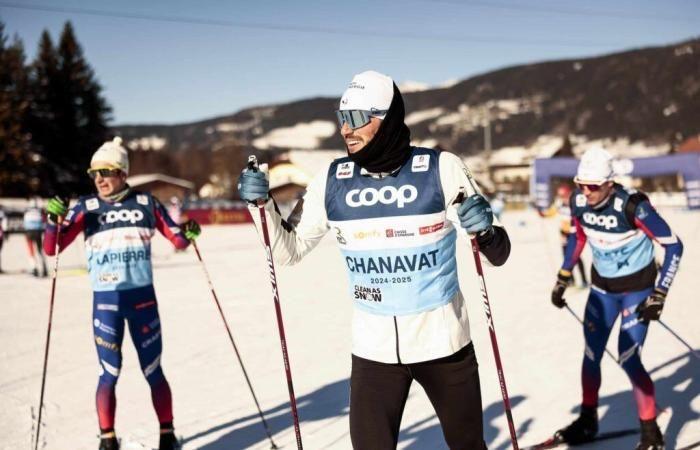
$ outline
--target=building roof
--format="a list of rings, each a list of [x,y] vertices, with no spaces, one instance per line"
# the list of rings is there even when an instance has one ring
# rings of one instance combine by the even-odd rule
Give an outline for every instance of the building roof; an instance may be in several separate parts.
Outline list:
[[[127,182],[130,186],[135,187],[141,186],[150,183],[159,181],[160,182],[171,184],[187,189],[194,189],[194,183],[186,180],[173,177],[158,173],[151,174],[145,174],[135,175],[127,178]]]
[[[696,135],[691,137],[687,139],[676,149],[680,152],[687,152],[691,151],[700,152],[700,135]]]

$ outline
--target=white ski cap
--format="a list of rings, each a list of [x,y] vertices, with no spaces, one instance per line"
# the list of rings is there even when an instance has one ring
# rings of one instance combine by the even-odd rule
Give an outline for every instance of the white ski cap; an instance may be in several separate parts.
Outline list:
[[[362,110],[371,111],[376,110],[385,111],[389,109],[393,98],[393,80],[388,76],[371,70],[355,75],[340,99],[339,110]],[[380,119],[384,119],[386,114],[375,116]]]
[[[128,175],[129,171],[129,163],[127,150],[122,145],[122,141],[121,137],[115,137],[110,141],[106,141],[93,155],[91,161],[91,167],[94,167],[102,163],[111,167],[118,168]]]
[[[611,154],[601,147],[594,147],[585,151],[581,158],[574,181],[577,183],[601,184],[613,178],[613,173],[612,162],[613,158]]]

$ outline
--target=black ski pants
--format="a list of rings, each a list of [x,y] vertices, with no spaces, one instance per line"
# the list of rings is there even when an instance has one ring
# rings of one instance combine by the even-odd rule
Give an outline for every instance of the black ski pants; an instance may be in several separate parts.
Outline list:
[[[424,362],[409,364],[386,364],[352,356],[350,403],[350,431],[354,450],[391,450],[396,448],[402,415],[411,384],[414,379],[423,387],[436,412],[447,444],[451,450],[484,450],[482,406],[477,362],[472,342],[451,356]]]

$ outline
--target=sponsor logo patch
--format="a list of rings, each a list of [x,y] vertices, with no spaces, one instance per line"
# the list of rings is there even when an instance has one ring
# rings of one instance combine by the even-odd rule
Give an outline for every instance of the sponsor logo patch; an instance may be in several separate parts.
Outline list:
[[[622,212],[623,200],[623,199],[616,197],[614,200],[614,209],[619,212]]]
[[[107,334],[114,336],[118,335],[117,334],[116,330],[114,328],[107,325],[103,323],[98,319],[94,319],[94,327]]]
[[[440,230],[444,228],[444,222],[440,222],[432,225],[426,226],[424,226],[419,228],[419,234],[424,235],[424,234],[428,234],[439,231]]]
[[[137,304],[133,307],[136,309],[143,309],[152,306],[156,304],[155,300],[150,300],[152,301],[149,301]]]
[[[412,172],[423,172],[428,171],[430,159],[429,155],[414,155],[412,161],[412,166],[411,168]]]
[[[358,231],[353,233],[353,237],[358,240],[361,240],[371,238],[378,238],[382,236],[382,234],[376,230],[371,230],[369,231]]]
[[[386,229],[385,231],[386,237],[390,238],[399,237],[410,237],[415,236],[415,233],[411,232],[406,231],[408,230],[398,229]]]
[[[636,214],[639,219],[642,220],[648,217],[649,213],[645,207],[646,206],[640,205],[637,210],[637,214]]]
[[[578,207],[582,207],[586,206],[586,202],[587,203],[585,195],[581,194],[577,194],[575,198],[575,205]]]
[[[136,199],[137,203],[138,203],[145,206],[148,205],[148,198],[146,195],[140,194],[136,196]]]
[[[337,165],[336,178],[339,179],[345,179],[352,178],[354,170],[355,162],[348,162]]]
[[[119,281],[119,275],[116,273],[100,273],[98,279],[99,283],[105,283],[110,284],[115,283]]]
[[[118,311],[118,305],[108,304],[98,303],[96,307],[98,311],[99,310]]]
[[[99,203],[98,199],[94,198],[91,198],[86,201],[86,209],[90,211],[93,210],[95,210],[99,208]]]
[[[145,349],[159,339],[161,335],[161,331],[159,329],[157,332],[153,334],[154,335],[145,340],[141,343],[141,348]]]
[[[106,340],[99,336],[95,336],[95,341],[97,345],[111,351],[118,352],[119,350],[119,345],[113,342],[110,342]]]

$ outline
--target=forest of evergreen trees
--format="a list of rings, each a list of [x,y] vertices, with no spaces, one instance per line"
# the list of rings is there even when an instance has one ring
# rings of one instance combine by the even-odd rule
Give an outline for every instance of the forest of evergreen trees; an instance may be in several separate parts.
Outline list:
[[[17,197],[84,194],[92,190],[92,183],[85,173],[92,154],[110,135],[108,123],[111,119],[111,108],[101,93],[102,89],[84,56],[70,22],[66,22],[56,46],[47,30],[42,33],[35,60],[27,63],[23,44],[17,36],[11,39],[6,35],[4,24],[0,21],[0,197]]]

